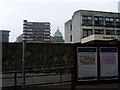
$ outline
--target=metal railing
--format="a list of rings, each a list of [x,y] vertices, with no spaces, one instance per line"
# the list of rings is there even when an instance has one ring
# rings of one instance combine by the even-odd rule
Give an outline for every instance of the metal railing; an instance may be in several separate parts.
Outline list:
[[[61,65],[42,65],[44,66],[36,67],[32,67],[26,68],[25,73],[26,82],[26,86],[44,85],[52,85],[50,84],[56,85],[71,84],[71,72],[72,66],[70,65],[63,65],[65,66]],[[2,73],[3,77],[2,76],[3,83],[3,87],[15,86],[13,87],[17,88],[17,86],[22,86],[22,73],[21,69],[15,71],[15,68],[11,68],[11,72],[10,69],[10,67],[8,71],[7,72],[7,67],[5,72],[4,70]]]

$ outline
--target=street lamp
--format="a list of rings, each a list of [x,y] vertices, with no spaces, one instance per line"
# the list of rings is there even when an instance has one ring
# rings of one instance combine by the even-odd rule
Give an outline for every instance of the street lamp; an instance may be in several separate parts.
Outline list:
[[[25,77],[25,42],[26,42],[24,38],[23,37],[22,50],[22,90],[26,89],[25,88],[25,82],[26,84]]]

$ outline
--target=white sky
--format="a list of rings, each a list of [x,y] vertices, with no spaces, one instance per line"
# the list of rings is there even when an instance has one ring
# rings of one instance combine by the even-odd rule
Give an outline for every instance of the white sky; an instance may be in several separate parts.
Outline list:
[[[51,35],[55,34],[54,33],[57,29],[58,26],[59,28],[63,35],[64,35],[64,23],[70,19],[75,11],[81,9],[86,10],[95,10],[104,11],[117,12],[118,10],[118,1],[120,0],[1,0],[0,3],[0,30],[10,30],[10,41],[13,42],[17,39],[15,38],[21,34],[22,34],[23,30],[23,20],[28,20],[28,22],[32,22],[36,21],[41,22],[45,22],[47,21],[51,23]]]

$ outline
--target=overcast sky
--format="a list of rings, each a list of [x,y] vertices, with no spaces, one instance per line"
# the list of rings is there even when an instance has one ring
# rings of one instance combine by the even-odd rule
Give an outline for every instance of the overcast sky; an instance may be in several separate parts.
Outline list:
[[[118,1],[120,0],[0,0],[0,30],[10,30],[10,41],[13,42],[17,39],[15,38],[21,34],[22,34],[23,30],[23,20],[28,20],[28,22],[46,22],[46,21],[51,23],[51,34],[52,36],[57,29],[58,26],[64,37],[64,23],[70,19],[75,11],[78,10],[82,9],[83,10],[94,10],[105,11],[114,12],[118,12]]]

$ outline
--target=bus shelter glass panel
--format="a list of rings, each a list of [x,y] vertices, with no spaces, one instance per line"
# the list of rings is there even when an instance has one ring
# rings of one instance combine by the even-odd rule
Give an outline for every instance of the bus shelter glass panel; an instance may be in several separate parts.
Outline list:
[[[108,48],[104,47],[101,47],[100,50],[100,76],[101,80],[107,80],[118,79],[118,49],[115,47]]]
[[[77,50],[77,80],[79,81],[83,81],[96,80],[97,78],[97,49],[94,47],[78,47]]]

